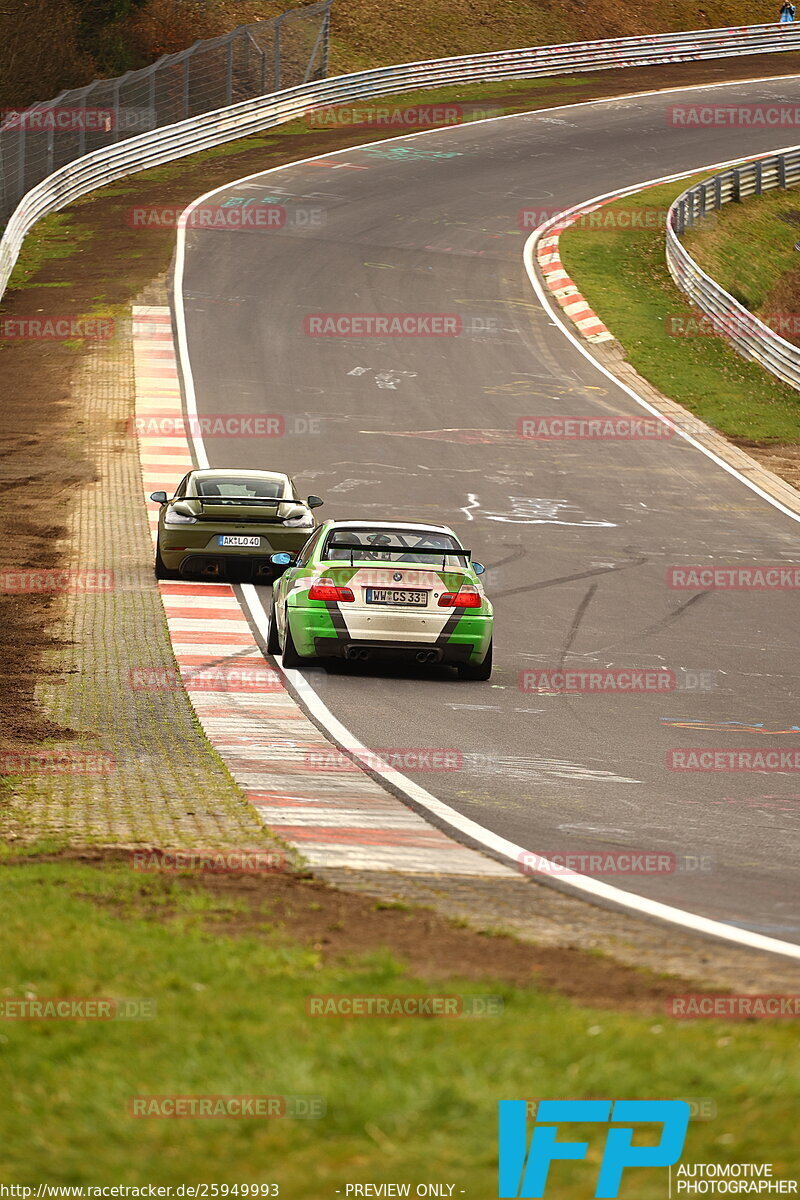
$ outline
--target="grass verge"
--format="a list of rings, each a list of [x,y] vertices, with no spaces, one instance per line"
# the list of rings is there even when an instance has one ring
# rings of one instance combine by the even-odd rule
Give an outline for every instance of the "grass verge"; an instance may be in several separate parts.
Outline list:
[[[688,301],[673,283],[666,266],[664,243],[664,214],[672,200],[693,181],[683,180],[638,192],[603,208],[596,216],[597,226],[588,221],[570,228],[560,238],[561,259],[588,302],[626,350],[627,358],[638,372],[662,392],[741,445],[800,444],[800,396],[757,365],[740,358],[722,338],[711,336],[680,336],[670,332],[674,318],[692,315]]]
[[[582,1096],[711,1099],[718,1115],[691,1123],[684,1159],[711,1162],[771,1160],[778,1175],[796,1170],[794,1127],[800,1076],[796,1036],[789,1023],[676,1022],[654,1010],[638,1014],[571,1001],[541,986],[534,969],[526,983],[467,975],[417,976],[380,944],[336,957],[326,953],[325,935],[296,936],[292,920],[313,921],[325,903],[324,886],[310,882],[294,896],[292,913],[264,897],[219,888],[211,881],[136,874],[124,864],[39,861],[7,866],[0,874],[0,922],[4,930],[0,997],[105,997],[146,999],[156,1009],[152,1019],[96,1021],[0,1021],[2,1181],[81,1183],[275,1182],[283,1195],[306,1198],[332,1194],[344,1181],[433,1180],[455,1184],[454,1195],[494,1196],[496,1102],[501,1098]],[[296,1095],[323,1097],[327,1112],[321,1119],[135,1119],[127,1114],[132,1095]],[[486,1017],[363,1019],[309,1017],[305,1005],[310,994],[482,994],[502,997],[503,1013]],[[590,1165],[557,1164],[561,1200],[584,1198],[602,1147],[589,1129]],[[666,1194],[664,1171],[629,1172],[622,1194],[648,1200]]]
[[[800,235],[800,195],[795,188],[746,199],[742,204],[728,204],[684,234],[684,243],[699,265],[743,305],[775,328],[787,340],[800,345],[800,256],[796,248]]]

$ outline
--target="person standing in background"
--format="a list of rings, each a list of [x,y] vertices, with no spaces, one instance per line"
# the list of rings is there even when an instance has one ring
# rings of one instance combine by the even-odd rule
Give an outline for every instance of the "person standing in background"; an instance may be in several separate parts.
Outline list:
[[[790,23],[794,21],[796,12],[795,6],[787,0],[784,0],[779,15],[779,23]]]

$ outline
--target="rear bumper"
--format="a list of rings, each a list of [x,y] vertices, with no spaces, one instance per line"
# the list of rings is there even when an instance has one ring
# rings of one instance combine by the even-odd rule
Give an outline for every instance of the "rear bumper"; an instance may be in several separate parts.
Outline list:
[[[222,547],[215,544],[215,539],[222,533],[249,534],[251,530],[238,528],[234,530],[204,525],[200,530],[197,526],[171,529],[161,528],[159,532],[159,553],[166,568],[187,575],[200,575],[207,578],[271,578],[281,573],[283,568],[273,568],[268,560],[273,553],[284,551],[297,555],[314,529],[295,529],[272,526],[268,532],[262,527],[251,531],[261,537],[261,546],[257,548],[239,547]]]
[[[273,566],[268,557],[251,558],[242,554],[227,554],[193,553],[180,558],[176,568],[185,577],[198,577],[210,579],[234,579],[238,581],[267,581],[273,579],[282,570]],[[169,568],[169,556],[162,553],[162,558]]]
[[[304,657],[337,658],[394,657],[456,665],[469,662],[480,663],[485,658],[492,636],[493,618],[489,615],[463,615],[452,626],[439,624],[429,631],[410,623],[395,630],[378,629],[366,636],[363,624],[359,620],[351,621],[349,629],[343,614],[335,604],[294,605],[290,602],[286,611],[297,653]],[[424,653],[425,659],[417,658]]]

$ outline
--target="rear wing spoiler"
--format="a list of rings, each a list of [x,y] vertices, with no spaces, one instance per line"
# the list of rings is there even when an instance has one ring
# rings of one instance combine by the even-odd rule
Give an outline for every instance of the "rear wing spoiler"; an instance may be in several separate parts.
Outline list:
[[[206,505],[257,506],[270,505],[279,506],[284,504],[307,507],[304,501],[291,498],[261,497],[209,496],[204,497],[198,496],[182,497],[185,502],[198,502],[202,507]]]
[[[442,558],[444,567],[444,560],[449,556],[464,558],[469,562],[471,558],[472,550],[461,548],[404,547],[400,546],[363,545],[359,543],[328,542],[327,553],[342,550],[350,552],[350,566],[354,563],[355,552],[360,551],[363,556],[372,556],[379,553],[425,555]]]

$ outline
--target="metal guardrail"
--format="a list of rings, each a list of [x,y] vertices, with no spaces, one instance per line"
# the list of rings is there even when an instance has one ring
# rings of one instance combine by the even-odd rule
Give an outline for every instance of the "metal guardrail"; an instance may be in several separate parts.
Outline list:
[[[6,110],[0,129],[0,220],[8,217],[28,190],[71,160],[125,139],[232,104],[326,76],[331,0],[323,1],[287,11],[269,20],[243,25],[219,37],[198,41],[180,53],[163,56],[148,67],[114,79],[97,80],[85,87],[61,92],[56,98],[14,111]]]
[[[193,117],[84,155],[53,172],[24,196],[10,218],[0,244],[0,293],[2,297],[26,234],[39,219],[103,185],[130,174],[302,117],[310,110],[418,89],[491,80],[535,78],[594,70],[700,60],[800,49],[800,26],[771,24],[730,29],[694,31],[512,50],[404,64],[354,73],[298,86]]]
[[[697,308],[708,317],[711,331],[726,337],[743,357],[756,361],[783,381],[800,391],[800,347],[788,342],[766,323],[756,317],[700,268],[680,241],[680,236],[697,221],[727,203],[738,202],[766,191],[800,184],[800,147],[777,155],[752,160],[717,174],[685,191],[674,201],[668,212],[666,234],[666,259],[673,280]]]

